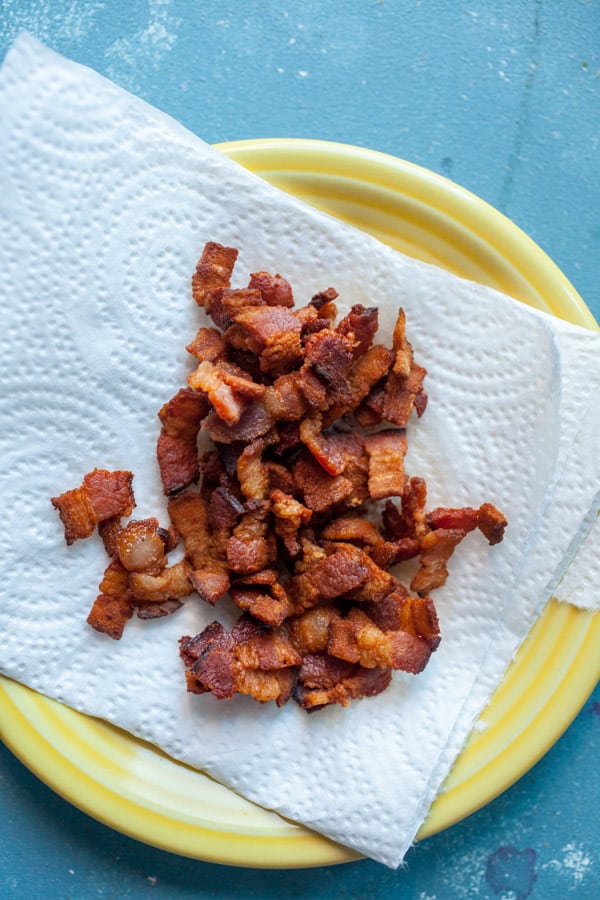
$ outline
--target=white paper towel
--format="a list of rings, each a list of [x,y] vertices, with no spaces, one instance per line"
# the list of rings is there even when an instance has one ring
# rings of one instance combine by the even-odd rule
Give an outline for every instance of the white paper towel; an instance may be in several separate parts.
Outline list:
[[[0,154],[4,175],[0,207],[6,228],[0,252],[3,318],[0,421],[1,495],[7,539],[1,548],[0,671],[84,712],[101,716],[213,775],[249,798],[392,866],[399,865],[475,719],[572,556],[599,491],[597,389],[600,377],[600,336],[528,309],[516,301],[413,260],[303,205],[235,165],[170,119],[86,68],[67,61],[23,34],[9,53],[0,75]],[[424,418],[410,426],[407,471],[428,481],[430,506],[496,503],[510,520],[504,544],[491,548],[475,534],[468,537],[452,559],[450,580],[436,598],[444,640],[425,672],[416,678],[397,673],[388,692],[347,709],[329,708],[309,717],[293,703],[278,711],[239,696],[226,703],[185,693],[177,643],[182,634],[194,634],[215,617],[215,610],[194,599],[167,620],[130,622],[120,643],[96,633],[84,623],[106,560],[96,538],[67,547],[49,497],[75,486],[93,466],[134,470],[138,517],[166,514],[155,457],[159,407],[184,383],[190,363],[184,347],[202,321],[188,286],[198,255],[207,239],[241,248],[233,282],[242,285],[253,270],[279,271],[291,281],[298,304],[332,284],[340,292],[340,312],[357,302],[379,305],[382,334],[390,334],[399,304],[407,311],[409,336],[418,359],[427,367],[430,402]],[[588,608],[598,608],[598,580],[585,592]]]

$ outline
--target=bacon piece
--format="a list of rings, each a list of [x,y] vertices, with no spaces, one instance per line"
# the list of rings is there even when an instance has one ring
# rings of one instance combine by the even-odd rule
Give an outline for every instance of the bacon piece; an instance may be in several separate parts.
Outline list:
[[[242,618],[229,633],[216,621],[197,636],[181,638],[180,654],[188,670],[187,682],[188,690],[199,693],[210,691],[218,699],[230,699],[236,692],[246,694],[263,703],[273,700],[280,706],[289,699],[296,676],[296,668],[302,659],[282,635]]]
[[[387,429],[367,436],[365,440],[365,447],[369,460],[369,473],[368,486],[369,494],[372,499],[377,500],[392,496],[402,496],[405,484],[404,465],[404,460],[407,450],[406,434],[404,430]]]
[[[233,492],[227,484],[222,484],[211,492],[208,505],[208,523],[212,532],[228,532],[232,530],[246,510],[244,505]]]
[[[51,499],[51,503],[58,511],[64,527],[66,543],[70,545],[76,540],[85,538],[91,535],[98,524],[103,521],[118,516],[127,516],[131,514],[135,501],[131,485],[133,477],[131,472],[123,470],[109,471],[95,468],[93,471],[85,475],[81,486]]]
[[[269,440],[266,436],[261,436],[245,446],[237,461],[237,475],[242,493],[247,499],[264,500],[268,495],[270,483],[268,470],[262,459],[262,455],[266,447],[274,440],[274,436]]]
[[[333,442],[329,441],[327,436],[322,432],[322,417],[318,414],[304,418],[300,424],[299,431],[300,440],[305,444],[317,461],[329,475],[339,475],[344,471],[346,463],[344,455]]]
[[[202,420],[208,412],[209,406],[205,397],[190,388],[183,388],[160,409],[158,416],[162,424],[157,444],[157,457],[164,493],[168,496],[172,496],[197,481],[199,475],[198,464],[197,438]]]
[[[200,327],[192,342],[186,346],[186,350],[200,361],[206,360],[211,362],[215,362],[225,356],[227,347],[222,334],[218,329],[211,327]]]
[[[184,542],[186,555],[194,569],[201,568],[206,562],[209,556],[210,534],[208,523],[208,506],[199,494],[193,491],[189,491],[169,500],[168,510],[171,520]]]
[[[298,530],[309,523],[313,512],[289,494],[275,488],[270,494],[271,508],[274,518],[274,527],[275,533],[282,541],[289,555],[294,558],[301,552],[301,546],[298,540]]]
[[[126,624],[133,614],[134,607],[128,583],[128,573],[118,560],[113,559],[106,569],[99,587],[100,592],[95,601],[87,618],[88,624],[96,630],[103,633],[116,640],[121,638]]]
[[[266,272],[252,273],[248,287],[259,290],[265,303],[269,306],[282,306],[290,308],[294,306],[294,300],[292,288],[289,282],[280,274],[272,275]]]
[[[471,507],[457,508],[438,507],[428,513],[426,517],[426,521],[429,527],[434,530],[439,528],[452,529],[460,529],[466,532],[472,531],[477,527],[478,521],[478,510]]]
[[[432,651],[436,650],[441,640],[440,635],[439,621],[433,600],[429,596],[417,597],[411,596],[402,585],[398,585],[395,590],[379,603],[368,603],[364,605],[363,610],[381,631],[397,631],[402,630],[420,638],[426,642]]]
[[[507,527],[508,522],[505,516],[491,503],[485,503],[478,509],[478,514],[477,523],[478,527],[487,539],[490,545],[497,544],[503,540],[505,528]]]
[[[192,278],[192,294],[199,306],[204,306],[207,294],[230,286],[230,280],[238,254],[238,249],[226,247],[216,242],[206,242]]]
[[[166,565],[165,546],[164,540],[159,529],[158,521],[154,518],[131,521],[120,531],[116,538],[116,552],[121,563],[128,572],[147,572],[155,575]]]
[[[330,287],[323,291],[317,293],[310,299],[310,305],[314,306],[320,312],[324,307],[332,304],[335,299],[339,296],[335,288]],[[335,318],[334,314],[331,318]]]
[[[226,560],[213,557],[214,545],[213,536],[208,524],[209,507],[200,495],[191,491],[173,498],[169,503],[168,509],[172,522],[184,541],[186,556],[190,563],[190,570],[187,575],[190,583],[202,599],[213,605],[229,588],[230,582]]]
[[[305,341],[304,354],[305,363],[327,384],[329,401],[347,403],[350,399],[350,391],[347,380],[348,372],[353,361],[353,342],[348,336],[338,333],[335,329],[326,328],[308,336]]]
[[[161,603],[171,600],[176,600],[188,596],[194,591],[189,578],[191,571],[191,565],[187,560],[183,560],[169,567],[164,568],[159,574],[153,575],[143,572],[132,572],[129,576],[129,586],[133,597],[137,600],[154,603]]]
[[[101,538],[108,556],[112,557],[116,557],[118,553],[117,546],[117,539],[122,529],[121,520],[121,516],[115,516],[98,523],[98,532]]]
[[[300,340],[301,324],[287,308],[280,306],[266,306],[244,309],[235,316],[236,332],[227,334],[234,345],[252,351],[260,357],[260,370],[275,375],[284,373],[297,364],[302,359],[302,349]]]
[[[275,583],[266,589],[258,587],[232,587],[230,591],[231,599],[239,608],[248,612],[255,618],[268,625],[275,627],[280,625],[293,612],[293,607],[284,588],[279,584]]]
[[[215,443],[231,443],[251,441],[267,433],[274,424],[274,419],[267,411],[261,399],[249,402],[236,424],[230,424],[219,418],[214,410],[208,413],[202,424],[206,429]]]
[[[339,610],[332,604],[323,604],[311,608],[299,615],[286,619],[282,630],[302,657],[311,654],[326,650],[329,636],[329,626],[331,621],[340,616]]]
[[[359,548],[354,548],[357,553],[357,559],[367,572],[367,577],[360,585],[353,588],[346,596],[348,600],[359,603],[370,602],[378,603],[397,587],[399,581],[389,572],[382,568],[365,552]],[[351,547],[352,545],[337,545],[339,547]]]
[[[226,545],[226,554],[228,567],[234,572],[242,574],[258,572],[266,567],[274,560],[276,553],[275,539],[269,534],[269,524],[268,520],[269,504],[261,501],[249,501],[246,505],[246,512],[234,529],[232,536],[228,538]]]
[[[346,708],[352,700],[375,696],[385,690],[391,682],[391,670],[378,668],[366,669],[358,665],[353,665],[325,654],[305,657],[299,673],[298,680],[294,693],[294,698],[299,705],[308,712],[312,712],[334,703]]]
[[[237,314],[246,309],[252,307],[265,307],[265,301],[261,294],[260,290],[248,287],[244,289],[224,289],[221,293],[220,298],[224,313],[229,317],[229,321],[224,330],[235,321]]]
[[[335,476],[330,476],[308,452],[304,455],[300,455],[293,467],[293,474],[296,485],[303,497],[305,505],[317,513],[325,513],[330,511],[335,507],[349,500],[354,492],[354,486],[351,480],[343,475]]]
[[[341,516],[328,523],[321,532],[321,537],[327,540],[346,542],[356,542],[373,546],[383,541],[383,536],[373,521],[357,516]]]
[[[414,537],[420,539],[429,531],[425,510],[427,493],[425,480],[416,476],[407,480],[402,498],[402,515],[405,525],[405,536]]]
[[[448,529],[440,528],[424,535],[420,542],[420,567],[411,580],[411,589],[421,595],[429,594],[431,590],[443,586],[448,576],[448,570],[446,564],[457,546],[467,533],[461,529]]]
[[[369,558],[358,548],[351,545],[343,545],[328,556],[318,562],[305,572],[292,578],[291,585],[295,611],[298,614],[318,603],[336,598],[357,589],[364,584],[370,573]]]
[[[206,394],[208,400],[219,418],[231,426],[237,424],[244,410],[248,400],[260,398],[264,392],[264,386],[257,384],[253,381],[227,370],[222,364],[215,364],[205,360],[200,362],[195,371],[188,376],[188,384],[193,388]]]
[[[353,608],[346,617],[332,620],[329,627],[328,653],[349,662],[358,663],[366,668],[389,668],[417,674],[424,669],[431,655],[431,650],[427,642],[403,630],[393,631],[383,631],[377,627],[365,612],[357,608]]]
[[[349,314],[340,320],[336,330],[341,334],[350,338],[353,343],[353,357],[357,358],[363,355],[371,345],[378,328],[378,309],[374,307],[366,308],[361,304],[354,304],[351,309]]]

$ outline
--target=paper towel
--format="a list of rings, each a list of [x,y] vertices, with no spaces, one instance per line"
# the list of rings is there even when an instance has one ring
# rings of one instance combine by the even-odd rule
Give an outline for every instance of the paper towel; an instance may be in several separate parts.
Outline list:
[[[400,863],[477,716],[544,601],[557,569],[576,552],[576,540],[600,486],[592,446],[597,446],[598,420],[593,389],[600,371],[599,336],[527,309],[509,298],[408,258],[285,195],[229,161],[170,119],[91,71],[61,58],[24,34],[8,54],[0,77],[3,243],[0,252],[4,319],[0,405],[1,491],[7,540],[0,551],[2,570],[0,671],[85,712],[107,719],[212,775],[251,799],[394,867]],[[404,306],[416,356],[427,368],[430,403],[423,419],[410,425],[407,471],[427,478],[430,506],[496,503],[510,519],[504,544],[491,548],[475,534],[468,537],[452,559],[450,579],[437,598],[443,641],[425,672],[416,678],[397,672],[387,693],[344,709],[330,707],[310,717],[292,703],[279,711],[239,696],[226,703],[185,693],[177,641],[214,619],[215,610],[196,600],[165,620],[129,623],[120,643],[93,632],[84,622],[105,564],[104,550],[95,538],[67,547],[49,497],[75,486],[93,466],[131,469],[135,472],[136,516],[166,515],[156,464],[157,410],[183,383],[191,366],[184,347],[202,320],[189,291],[190,274],[207,239],[241,248],[233,283],[242,285],[253,270],[279,271],[291,281],[298,304],[332,284],[339,292],[341,314],[356,302],[379,305],[382,334],[390,335],[398,305]],[[223,603],[216,611],[225,622],[231,613]]]

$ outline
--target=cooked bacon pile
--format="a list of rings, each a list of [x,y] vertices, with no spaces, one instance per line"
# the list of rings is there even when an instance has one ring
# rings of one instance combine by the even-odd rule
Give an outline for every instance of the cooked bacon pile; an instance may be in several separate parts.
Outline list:
[[[193,296],[215,324],[201,327],[187,349],[197,362],[188,382],[158,413],[161,424],[156,453],[171,523],[163,530],[155,519],[121,521],[134,507],[130,473],[95,471],[85,478],[82,487],[53,499],[64,523],[67,542],[89,535],[97,525],[111,559],[87,622],[116,639],[135,610],[142,619],[170,614],[193,592],[212,606],[227,596],[242,613],[230,632],[216,621],[195,636],[182,637],[180,647],[189,691],[227,699],[238,693],[283,705],[291,696],[307,711],[380,693],[390,684],[392,670],[421,673],[440,640],[438,620],[430,592],[446,583],[449,557],[468,532],[479,529],[492,545],[502,540],[507,520],[494,506],[427,509],[425,480],[405,474],[406,426],[413,410],[419,418],[428,404],[423,382],[426,370],[415,362],[400,309],[390,347],[375,342],[378,326],[377,308],[356,305],[338,321],[334,288],[315,295],[306,306],[295,308],[291,285],[279,275],[255,272],[245,288],[230,287],[237,250],[208,242],[192,279]],[[398,564],[414,559],[410,591],[397,579]],[[197,442],[201,428],[212,437],[212,449],[199,456]],[[167,555],[181,540],[185,558],[170,566]]]

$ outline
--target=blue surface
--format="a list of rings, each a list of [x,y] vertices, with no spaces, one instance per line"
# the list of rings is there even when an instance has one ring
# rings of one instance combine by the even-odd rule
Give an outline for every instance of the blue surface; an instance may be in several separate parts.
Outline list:
[[[255,137],[311,137],[366,146],[399,156],[452,178],[508,215],[553,258],[600,320],[599,210],[600,70],[600,6],[595,0],[541,1],[352,0],[348,2],[218,2],[83,0],[0,0],[0,56],[23,27],[60,52],[91,66],[175,117],[209,142]],[[422,843],[408,854],[406,867],[396,873],[370,861],[316,870],[269,872],[231,869],[183,859],[142,845],[104,827],[65,803],[25,770],[4,747],[0,747],[0,784],[3,826],[0,830],[0,898],[19,898],[260,897],[412,898],[416,900],[590,898],[600,897],[600,782],[597,765],[600,728],[600,693],[597,689],[566,734],[536,767],[494,803],[444,833]]]

